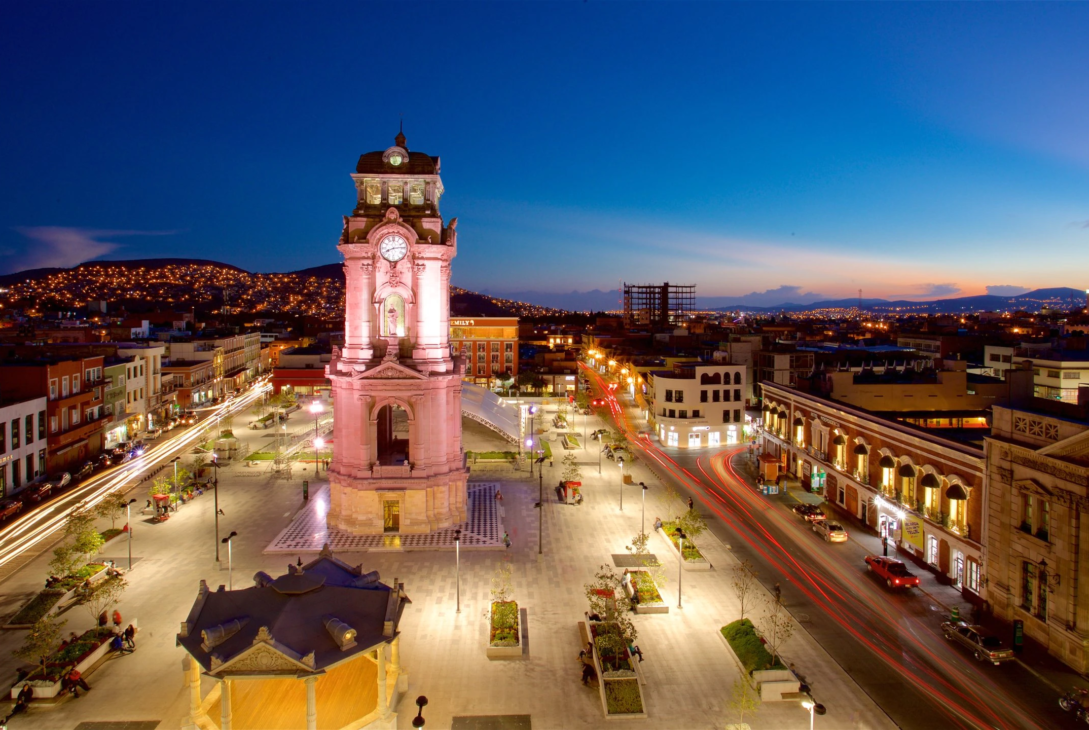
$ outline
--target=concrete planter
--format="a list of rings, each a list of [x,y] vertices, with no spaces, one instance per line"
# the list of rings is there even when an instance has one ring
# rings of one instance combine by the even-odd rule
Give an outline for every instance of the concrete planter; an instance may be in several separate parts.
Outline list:
[[[606,720],[643,719],[647,718],[645,697],[642,692],[641,686],[643,682],[641,676],[635,668],[637,666],[628,651],[624,649],[624,655],[628,663],[634,669],[609,672],[607,676],[603,669],[603,665],[595,642],[593,642],[593,659],[598,678],[599,695]],[[625,683],[624,688],[630,692],[633,688],[638,693],[640,705],[644,711],[636,713],[610,713],[608,703],[606,684]],[[586,625],[592,637],[593,635],[592,627],[602,622],[590,622],[589,617],[586,613]]]
[[[715,632],[738,667],[741,674],[750,687],[758,692],[762,702],[790,701],[795,699],[800,687],[800,682],[794,674],[787,669],[767,670],[756,670],[749,676],[743,664],[720,630]]]
[[[696,560],[682,560],[682,568],[687,571],[709,571],[713,569],[712,564],[704,558]],[[669,547],[673,554],[680,556],[680,551],[677,546],[669,536],[658,530],[659,534]]]
[[[58,599],[46,613],[45,616],[53,615],[70,605],[74,602],[79,586],[77,586],[60,595]],[[86,579],[93,585],[98,583],[105,579],[106,575],[107,566],[103,565],[101,569]],[[3,628],[8,629],[30,629],[34,624],[9,624],[4,624]],[[27,601],[14,615],[16,615],[31,601]]]
[[[29,684],[32,686],[34,699],[48,699],[56,697],[62,690],[62,681],[29,680]],[[82,674],[86,674],[87,670],[99,661],[110,651],[110,642],[106,640],[75,665],[77,670]],[[17,682],[11,689],[9,694],[12,699],[16,699],[20,690],[25,682]]]
[[[638,603],[635,608],[637,614],[669,614],[669,606],[663,600],[654,602]],[[629,573],[640,573],[646,576],[646,580],[654,582],[648,571],[636,569],[631,569]],[[634,593],[634,585],[626,585],[625,590],[630,599]],[[655,587],[657,591],[656,583]]]
[[[748,672],[739,658],[734,651],[725,637],[720,630],[716,630],[716,634],[726,649],[738,668],[741,675],[753,690],[759,690],[752,677]]]
[[[492,644],[490,640],[491,634],[491,620],[489,620],[489,642],[486,649],[488,659],[519,658],[523,655],[523,648],[521,640],[521,632],[523,627],[521,625],[520,616],[516,602],[510,602],[514,603],[515,609],[516,621],[514,631],[517,643],[513,646],[496,646]],[[493,602],[491,605],[491,614],[493,617],[497,604]]]

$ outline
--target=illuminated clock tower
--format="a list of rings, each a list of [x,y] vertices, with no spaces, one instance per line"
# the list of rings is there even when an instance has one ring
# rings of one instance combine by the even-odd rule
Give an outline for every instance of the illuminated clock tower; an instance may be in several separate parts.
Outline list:
[[[408,150],[403,132],[398,134],[392,147],[360,156],[354,178],[358,202],[351,216],[346,216],[338,248],[345,260],[346,288],[345,339],[343,351],[335,349],[327,371],[334,395],[334,454],[329,471],[330,487],[329,526],[360,534],[433,532],[466,521],[466,488],[468,473],[462,452],[461,407],[462,360],[452,357],[449,342],[449,299],[450,265],[457,252],[456,217],[445,226],[438,207],[443,192],[439,158]]]

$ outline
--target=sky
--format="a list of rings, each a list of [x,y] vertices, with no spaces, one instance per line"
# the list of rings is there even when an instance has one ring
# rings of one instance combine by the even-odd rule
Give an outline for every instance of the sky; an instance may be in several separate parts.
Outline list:
[[[356,196],[350,176],[360,153],[390,147],[402,118],[409,150],[442,156],[443,215],[460,219],[453,284],[493,294],[609,290],[620,283],[695,283],[700,295],[802,302],[828,297],[931,298],[1089,284],[1089,3],[685,3],[681,2],[209,3],[44,2],[8,3],[0,46],[0,273],[100,259],[188,257],[222,261],[253,271],[289,271],[337,261],[336,238]]]

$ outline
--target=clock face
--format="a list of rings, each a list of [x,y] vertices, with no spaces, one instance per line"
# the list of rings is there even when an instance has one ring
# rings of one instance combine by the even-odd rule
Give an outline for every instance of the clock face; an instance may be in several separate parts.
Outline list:
[[[389,162],[394,166],[398,166],[401,164],[403,157],[399,154],[395,153],[389,156]]]
[[[388,235],[382,241],[380,245],[379,251],[382,257],[391,262],[396,262],[404,258],[408,249],[407,242],[401,235]]]

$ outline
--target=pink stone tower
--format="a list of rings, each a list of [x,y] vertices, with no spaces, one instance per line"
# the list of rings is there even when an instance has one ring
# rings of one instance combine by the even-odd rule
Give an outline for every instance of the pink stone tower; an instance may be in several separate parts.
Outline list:
[[[464,362],[451,356],[449,341],[449,286],[452,260],[457,252],[456,217],[445,227],[438,206],[443,193],[439,158],[408,150],[404,133],[399,133],[392,148],[361,155],[353,176],[359,200],[351,216],[346,216],[338,247],[345,260],[346,287],[345,342],[343,351],[334,350],[327,372],[334,397],[334,455],[330,468],[329,526],[360,534],[433,532],[466,521],[466,488],[468,472],[462,450],[461,385]]]

